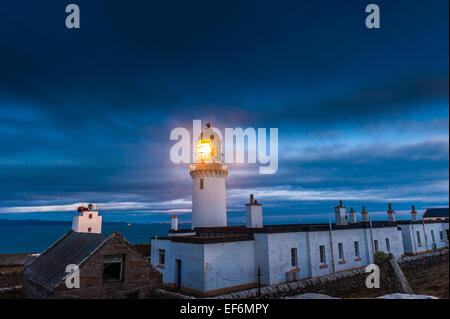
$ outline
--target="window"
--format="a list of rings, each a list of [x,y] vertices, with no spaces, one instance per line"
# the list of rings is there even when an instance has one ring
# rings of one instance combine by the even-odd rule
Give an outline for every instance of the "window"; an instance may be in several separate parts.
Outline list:
[[[338,243],[338,247],[339,259],[343,260],[344,258],[343,244],[342,243]]]
[[[386,248],[387,252],[390,252],[390,243],[389,238],[386,238]]]
[[[320,246],[320,262],[323,264],[327,263],[326,262],[325,250],[325,246]]]
[[[92,230],[92,228],[88,228],[88,232],[91,232]]]
[[[440,231],[440,240],[443,241],[445,240],[444,235],[444,231]]]
[[[204,189],[204,180],[202,179],[200,179],[200,189]]]
[[[298,265],[297,248],[291,248],[291,265],[293,268],[297,268],[298,266]]]
[[[165,250],[163,249],[159,249],[159,263],[160,265],[164,265],[165,263]]]
[[[92,219],[92,214],[89,214],[88,217],[90,219]]]
[[[431,230],[431,234],[432,242],[435,243],[435,239],[434,230]]]
[[[123,262],[124,256],[122,255],[116,255],[112,256],[104,256],[103,277],[103,282],[109,282],[122,281],[123,279]]]
[[[378,252],[379,251],[378,240],[374,240],[374,246],[375,252]]]
[[[421,240],[420,231],[418,231],[416,232],[417,236],[417,240],[419,247],[421,244]]]
[[[355,257],[359,257],[360,253],[359,252],[359,242],[357,241],[354,242],[355,253]]]

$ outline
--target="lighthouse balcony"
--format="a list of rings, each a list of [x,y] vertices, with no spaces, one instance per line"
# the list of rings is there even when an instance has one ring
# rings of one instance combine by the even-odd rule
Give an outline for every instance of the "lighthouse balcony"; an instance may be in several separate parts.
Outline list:
[[[221,170],[228,171],[228,165],[225,165],[221,163],[217,163],[211,162],[213,163],[200,163],[190,164],[190,169],[191,171],[202,170]]]
[[[221,163],[196,163],[190,165],[190,174],[192,178],[218,177],[222,178],[226,178],[228,174],[228,165],[224,165]]]

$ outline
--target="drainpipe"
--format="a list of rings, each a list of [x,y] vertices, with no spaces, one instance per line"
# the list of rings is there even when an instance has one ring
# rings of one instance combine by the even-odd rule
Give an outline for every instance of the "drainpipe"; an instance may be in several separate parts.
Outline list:
[[[372,252],[372,259],[373,257],[372,263],[375,263],[375,255],[374,242],[373,238],[372,223],[372,219],[373,218],[369,217],[370,233],[371,240]]]
[[[426,250],[428,253],[428,244],[427,235],[425,229],[424,221],[422,218],[422,222],[424,235]]]
[[[331,216],[329,219],[329,233],[330,241],[331,253],[332,271],[334,275],[335,273],[335,266],[334,259],[333,244],[332,233]]]
[[[415,255],[417,252],[416,240],[415,231],[415,227],[413,223],[412,228],[412,237],[414,248],[413,254]]]

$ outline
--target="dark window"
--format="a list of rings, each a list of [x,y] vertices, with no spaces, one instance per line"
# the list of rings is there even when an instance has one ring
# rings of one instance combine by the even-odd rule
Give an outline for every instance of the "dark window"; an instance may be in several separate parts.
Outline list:
[[[204,180],[202,179],[200,179],[200,189],[204,189]]]
[[[357,241],[354,242],[355,252],[355,256],[358,257],[359,257],[360,253],[359,252],[359,242]]]
[[[434,230],[431,230],[431,235],[432,241],[434,244],[435,240]]]
[[[124,256],[122,255],[115,255],[113,256],[105,256],[104,258],[103,277],[103,282],[109,282],[122,281],[123,279],[123,262]]]
[[[440,231],[440,240],[442,241],[446,240],[444,238],[444,231]]]
[[[291,263],[292,267],[296,268],[298,265],[297,252],[297,248],[291,248]]]
[[[374,246],[375,252],[378,252],[379,251],[378,240],[374,240]]]
[[[165,263],[165,250],[163,249],[159,249],[159,263],[160,265],[164,265]]]
[[[92,230],[92,228],[88,228],[88,232],[91,232]]]
[[[327,263],[326,262],[325,250],[325,246],[320,246],[320,262],[323,264]]]
[[[420,231],[415,232],[417,233],[417,239],[418,245],[421,245],[421,240]]]
[[[387,252],[390,252],[390,243],[389,238],[386,238],[386,248]]]
[[[89,214],[89,219],[92,219],[92,214]]]
[[[342,243],[338,243],[338,247],[339,259],[343,260],[344,258],[344,254],[343,245]]]

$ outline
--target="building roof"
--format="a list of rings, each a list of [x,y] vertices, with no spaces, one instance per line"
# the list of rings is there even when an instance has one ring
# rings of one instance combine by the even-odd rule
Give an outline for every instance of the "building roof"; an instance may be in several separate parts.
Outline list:
[[[61,283],[67,275],[66,268],[69,264],[74,264],[79,266],[110,239],[116,233],[110,234],[86,233],[79,233],[71,230],[62,237],[37,258],[27,265],[24,274],[31,281],[45,288],[46,290],[51,291]]]
[[[326,231],[330,231],[330,224],[286,224],[282,225],[265,225],[260,228],[248,228],[244,226],[209,227],[197,227],[193,230],[189,230],[189,232],[195,232],[195,235],[159,237],[152,237],[162,240],[169,240],[174,242],[178,242],[198,244],[208,244],[243,241],[249,241],[254,239],[254,234],[261,233],[278,233],[301,232]],[[407,224],[440,223],[445,221],[436,221],[428,220],[420,221],[405,220],[393,221],[372,221],[372,225],[368,222],[364,222],[350,223],[346,225],[341,225],[331,224],[332,231],[339,230],[361,229],[378,228],[385,228],[394,227],[398,228],[398,225]],[[175,233],[180,231],[171,231]]]
[[[446,208],[430,208],[426,210],[423,216],[423,218],[449,218],[449,209],[448,207]]]

